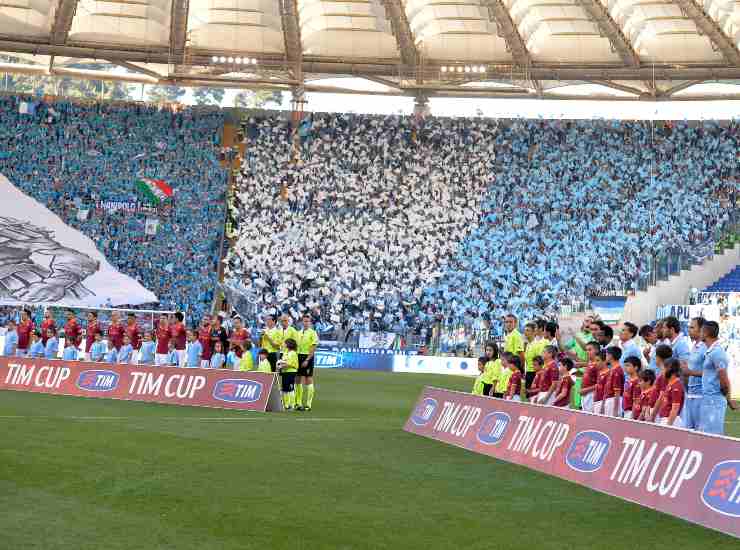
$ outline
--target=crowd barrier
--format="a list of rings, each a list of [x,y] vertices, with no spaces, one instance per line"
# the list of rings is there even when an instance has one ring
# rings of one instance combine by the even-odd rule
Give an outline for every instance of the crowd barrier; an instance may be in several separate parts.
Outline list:
[[[250,410],[263,412],[282,410],[278,385],[273,374],[219,370],[108,364],[104,363],[0,357],[0,389],[86,397],[103,398],[228,409]]]
[[[406,431],[540,471],[740,538],[740,439],[707,435],[688,430],[601,416],[559,408],[495,399],[428,387],[423,392],[404,427]]]

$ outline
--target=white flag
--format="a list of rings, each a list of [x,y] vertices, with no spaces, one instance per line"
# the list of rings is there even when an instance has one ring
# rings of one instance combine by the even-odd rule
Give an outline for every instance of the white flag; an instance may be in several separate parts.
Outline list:
[[[159,220],[155,218],[146,218],[145,233],[148,235],[156,235],[158,228]]]
[[[157,297],[130,277],[122,274],[110,265],[102,253],[97,250],[93,241],[65,223],[47,208],[15,187],[6,177],[0,174],[0,304],[47,303],[83,307],[99,307],[109,303],[116,305],[135,305],[157,302]]]

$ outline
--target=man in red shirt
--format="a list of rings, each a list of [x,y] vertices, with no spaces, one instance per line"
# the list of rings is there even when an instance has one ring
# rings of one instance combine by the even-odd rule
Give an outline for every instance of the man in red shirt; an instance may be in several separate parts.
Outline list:
[[[156,336],[157,340],[156,344],[155,363],[158,366],[162,366],[167,364],[167,356],[169,348],[170,334],[169,322],[166,315],[162,315],[160,318],[156,328]]]
[[[198,330],[198,339],[202,345],[201,366],[203,368],[208,368],[212,354],[211,329],[211,321],[210,316],[205,315],[202,320],[201,326]]]
[[[21,320],[17,327],[18,341],[16,352],[17,357],[26,357],[28,353],[28,349],[30,344],[30,336],[34,329],[34,324],[31,318],[31,310],[24,309],[21,313]]]
[[[67,320],[64,326],[65,347],[67,347],[71,344],[78,348],[81,341],[82,330],[79,324],[78,324],[76,316],[73,310],[68,309],[66,313],[66,318]]]
[[[558,366],[555,360],[557,353],[557,348],[553,346],[546,346],[542,354],[545,363],[544,372],[540,384],[540,392],[538,396],[538,403],[549,405],[553,403],[555,391],[557,386],[558,376]]]
[[[137,323],[136,318],[134,313],[129,313],[127,319],[126,334],[129,338],[132,346],[134,350],[138,350],[140,347],[140,331]]]
[[[621,355],[621,349],[615,346],[610,346],[606,351],[607,361],[610,367],[609,375],[606,382],[604,398],[604,415],[608,416],[621,417],[622,395],[624,387],[624,372],[619,362]]]
[[[251,342],[251,337],[248,330],[243,325],[240,317],[234,317],[234,326],[230,340],[231,347],[235,347],[237,356],[241,359],[242,352],[245,348],[245,342]],[[240,348],[236,348],[237,344]]]
[[[174,316],[175,322],[169,326],[170,334],[170,338],[174,340],[175,344],[175,349],[178,356],[178,366],[183,366],[185,357],[186,339],[187,332],[183,322],[184,316],[182,312],[176,312]]]
[[[56,327],[54,319],[53,319],[51,310],[47,308],[44,312],[44,318],[41,324],[42,341],[45,346],[49,337],[48,334],[49,328],[55,332],[56,332]]]
[[[593,341],[586,344],[586,349],[588,356],[588,363],[585,369],[580,392],[582,398],[581,402],[583,410],[587,412],[593,412],[594,396],[598,377],[599,367],[596,361],[596,357],[602,351],[599,342]]]
[[[118,312],[111,312],[111,321],[108,330],[108,350],[113,349],[120,350],[123,344],[124,328],[120,323]]]
[[[91,310],[87,315],[87,320],[85,340],[85,359],[90,361],[90,350],[95,340],[96,335],[100,334],[102,338],[102,331],[98,323],[97,313]]]

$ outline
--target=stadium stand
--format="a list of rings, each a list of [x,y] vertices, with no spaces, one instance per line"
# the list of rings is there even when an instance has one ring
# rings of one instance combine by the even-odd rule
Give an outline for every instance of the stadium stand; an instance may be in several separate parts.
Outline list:
[[[63,100],[48,102],[21,97],[0,96],[0,171],[20,189],[48,207],[66,222],[91,238],[116,268],[138,280],[157,295],[162,309],[181,309],[198,319],[212,308],[225,212],[226,171],[219,163],[219,142],[224,117],[220,110],[183,108],[176,111],[142,104],[75,103]],[[107,202],[130,202],[135,195],[136,180],[143,177],[166,180],[174,189],[173,199],[153,214],[132,214],[127,211],[99,207]],[[157,217],[160,227],[154,236],[146,233],[146,217]]]
[[[401,331],[437,319],[498,319],[508,310],[524,319],[557,314],[559,305],[583,298],[607,279],[630,291],[647,274],[649,258],[677,250],[700,260],[712,252],[717,233],[730,216],[720,204],[736,191],[738,137],[737,126],[711,122],[662,124],[616,121],[508,121],[314,114],[301,124],[299,157],[295,160],[288,122],[278,116],[254,117],[245,123],[246,153],[238,182],[233,218],[247,221],[238,226],[236,243],[229,254],[225,280],[250,298],[257,311],[323,310],[335,323],[350,323],[357,328]]]
[[[738,266],[708,287],[703,292],[740,292],[740,266]]]

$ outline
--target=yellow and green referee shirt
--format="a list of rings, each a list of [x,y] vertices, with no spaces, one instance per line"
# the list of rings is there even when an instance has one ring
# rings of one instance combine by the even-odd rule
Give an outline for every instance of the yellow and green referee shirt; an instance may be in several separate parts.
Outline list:
[[[297,341],[298,351],[297,349],[299,355],[309,355],[314,348],[318,346],[319,340],[317,332],[313,329],[309,329],[305,330],[298,331],[298,337]]]
[[[282,343],[282,334],[281,329],[277,327],[273,327],[273,328],[265,330],[262,340],[262,347],[269,353],[274,353],[280,350]],[[266,334],[273,341],[275,345],[271,345],[265,337]]]
[[[524,351],[524,342],[522,334],[516,329],[515,329],[509,333],[505,336],[504,345],[504,351],[519,356],[519,353]]]
[[[534,357],[541,356],[548,342],[544,339],[536,339],[527,343],[525,351],[525,372],[534,372],[533,361]]]
[[[285,328],[279,328],[280,334],[280,348],[283,353],[287,352],[287,347],[286,349],[285,342],[289,339],[293,339],[298,345],[299,339],[299,332],[292,325]]]

